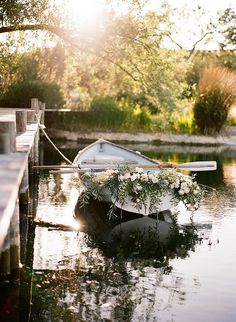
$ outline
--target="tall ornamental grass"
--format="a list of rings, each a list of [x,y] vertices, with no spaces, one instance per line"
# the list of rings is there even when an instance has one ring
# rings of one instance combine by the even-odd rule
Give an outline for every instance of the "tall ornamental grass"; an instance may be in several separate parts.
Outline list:
[[[194,116],[196,124],[202,134],[215,134],[220,132],[226,123],[230,108],[236,103],[236,72],[230,70],[226,68],[216,67],[209,67],[203,69],[200,75],[197,91],[198,89],[198,92],[194,107]]]

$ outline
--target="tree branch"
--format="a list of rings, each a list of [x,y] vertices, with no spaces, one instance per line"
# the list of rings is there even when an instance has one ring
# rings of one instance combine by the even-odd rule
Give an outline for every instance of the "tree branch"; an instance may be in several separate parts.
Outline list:
[[[6,33],[18,31],[23,31],[32,30],[30,31],[37,30],[43,30],[51,32],[61,37],[63,37],[65,34],[64,30],[62,28],[51,25],[45,24],[35,24],[33,25],[30,24],[26,25],[20,25],[12,26],[14,25],[4,27],[0,27],[0,33]]]
[[[171,36],[172,35],[166,35],[173,43],[181,49],[183,49],[183,46],[182,46],[174,40]]]
[[[188,59],[190,59],[192,55],[195,50],[197,45],[207,36],[211,34],[215,33],[215,31],[209,31],[205,33],[205,35],[204,33],[200,39],[199,39],[194,43],[192,48],[189,52]]]

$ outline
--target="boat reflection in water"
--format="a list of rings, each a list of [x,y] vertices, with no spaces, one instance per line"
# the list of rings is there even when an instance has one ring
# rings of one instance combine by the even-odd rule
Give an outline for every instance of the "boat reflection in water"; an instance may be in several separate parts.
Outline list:
[[[168,210],[148,216],[143,216],[125,211],[117,208],[114,218],[109,218],[107,214],[110,206],[105,203],[96,200],[92,200],[85,206],[81,207],[77,204],[75,210],[75,216],[81,226],[80,231],[87,233],[89,243],[91,247],[99,247],[103,252],[105,256],[121,259],[140,258],[158,259],[159,264],[164,263],[168,257],[172,258],[176,256],[183,257],[187,255],[188,250],[193,248],[198,239],[196,231],[192,224],[181,228],[177,225],[174,215]]]

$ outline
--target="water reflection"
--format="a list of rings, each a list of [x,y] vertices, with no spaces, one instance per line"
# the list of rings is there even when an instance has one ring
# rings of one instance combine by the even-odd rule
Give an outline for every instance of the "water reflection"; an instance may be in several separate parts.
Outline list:
[[[190,225],[186,226],[180,230],[172,216],[170,211],[166,211],[146,217],[140,215],[117,209],[113,218],[108,218],[107,214],[109,206],[102,202],[95,200],[91,200],[89,204],[81,208],[77,204],[75,214],[80,224],[82,230],[88,234],[88,242],[91,247],[99,247],[103,252],[105,256],[112,257],[118,260],[141,258],[144,259],[153,259],[160,265],[167,264],[167,257],[182,256],[190,249],[197,240],[197,237],[194,225]]]
[[[218,160],[218,171],[213,173],[196,173],[197,182],[216,188],[216,192],[208,194],[201,207],[194,216],[194,225],[184,230],[168,229],[165,238],[161,241],[157,228],[157,218],[149,218],[146,222],[139,218],[126,217],[125,221],[119,217],[111,223],[106,221],[104,206],[96,204],[87,209],[80,209],[77,218],[81,227],[68,229],[68,222],[75,223],[74,212],[77,191],[72,189],[73,179],[70,175],[42,175],[39,190],[39,202],[37,216],[39,223],[36,227],[34,245],[34,267],[32,285],[32,304],[30,321],[172,321],[236,321],[235,311],[236,285],[235,275],[236,261],[232,255],[236,250],[236,237],[235,233],[236,217],[235,192],[236,178],[235,152],[215,150],[210,153],[206,149],[200,153],[197,146],[194,154],[167,151],[156,147],[150,153],[157,159],[181,162],[200,160]],[[191,223],[184,213],[180,215],[179,224]],[[48,223],[43,226],[39,222]],[[44,164],[50,163],[45,159]]]

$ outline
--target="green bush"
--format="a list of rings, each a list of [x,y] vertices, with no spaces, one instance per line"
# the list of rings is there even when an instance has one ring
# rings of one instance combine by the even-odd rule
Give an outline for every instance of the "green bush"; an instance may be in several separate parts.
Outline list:
[[[123,92],[118,94],[117,98],[121,103],[126,102],[130,105],[133,106],[139,105],[142,108],[146,108],[151,114],[155,114],[159,111],[159,107],[154,103],[152,98],[142,93],[143,94],[135,94],[127,92]]]
[[[119,110],[119,106],[118,105],[111,97],[107,96],[103,97],[104,96],[98,96],[100,97],[95,97],[91,102],[91,110],[95,112],[101,112],[103,113],[110,112],[108,113],[113,112]]]
[[[186,111],[183,113],[174,113],[174,115],[172,115],[172,127],[174,128],[171,130],[177,133],[183,133],[192,134],[197,132],[196,124],[194,118],[192,109],[191,111]]]
[[[133,112],[132,119],[133,126],[136,128],[141,128],[149,130],[151,126],[152,120],[151,113],[146,109],[148,108],[142,108],[138,106],[137,105]]]
[[[31,98],[37,98],[41,101],[45,103],[47,108],[51,108],[55,109],[63,107],[64,103],[62,91],[61,93],[60,88],[56,83],[52,83],[44,81],[34,80],[36,81],[25,81],[16,83],[11,85],[0,98],[0,105],[5,107],[9,107],[30,108],[31,106]]]

